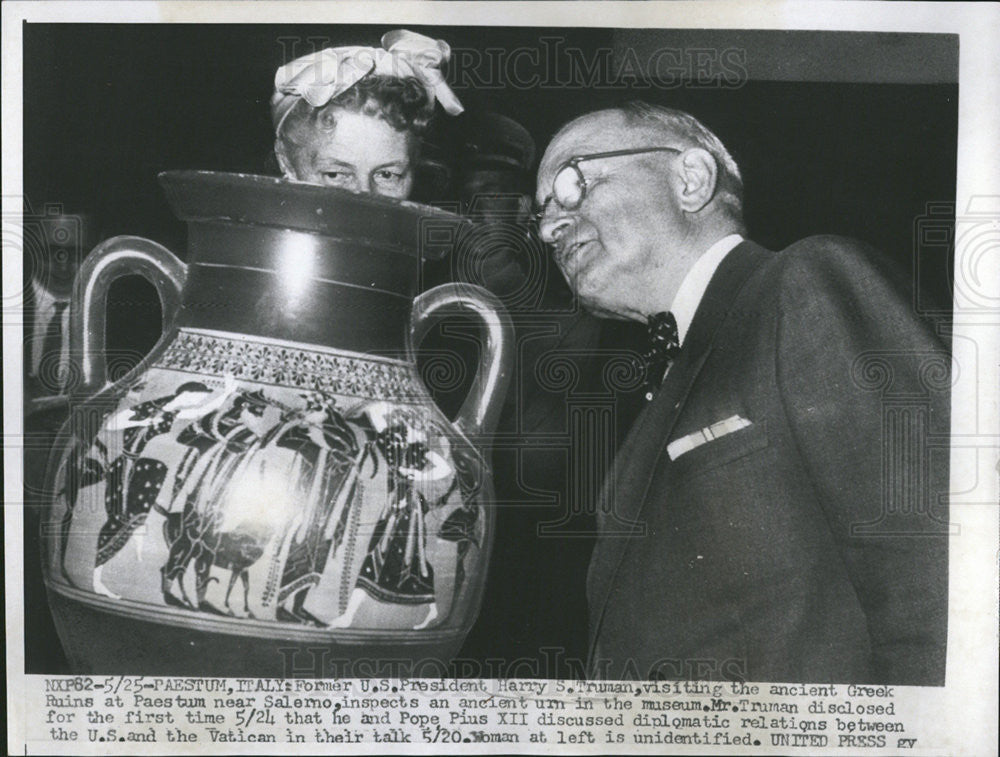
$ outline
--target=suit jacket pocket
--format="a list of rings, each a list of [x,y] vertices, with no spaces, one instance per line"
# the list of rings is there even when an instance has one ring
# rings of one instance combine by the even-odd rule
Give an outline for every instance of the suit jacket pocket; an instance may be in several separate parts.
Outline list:
[[[759,450],[764,449],[768,444],[766,421],[762,420],[751,425],[705,443],[686,452],[669,464],[669,472],[671,480],[705,473]]]

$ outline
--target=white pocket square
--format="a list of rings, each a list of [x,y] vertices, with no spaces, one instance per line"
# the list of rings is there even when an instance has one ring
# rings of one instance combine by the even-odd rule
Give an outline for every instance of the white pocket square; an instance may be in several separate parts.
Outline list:
[[[702,445],[726,435],[752,425],[750,421],[738,415],[734,415],[726,419],[715,423],[702,429],[675,440],[667,445],[667,452],[672,462],[684,454]]]

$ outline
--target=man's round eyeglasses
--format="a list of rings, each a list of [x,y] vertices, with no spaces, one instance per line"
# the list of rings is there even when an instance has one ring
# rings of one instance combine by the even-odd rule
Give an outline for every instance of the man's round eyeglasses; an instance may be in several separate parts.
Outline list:
[[[587,196],[588,182],[579,166],[582,163],[602,159],[655,152],[667,152],[682,153],[681,149],[670,147],[647,147],[618,150],[575,156],[560,165],[553,179],[552,190],[535,213],[536,220],[540,222],[553,198],[563,210],[576,210]]]

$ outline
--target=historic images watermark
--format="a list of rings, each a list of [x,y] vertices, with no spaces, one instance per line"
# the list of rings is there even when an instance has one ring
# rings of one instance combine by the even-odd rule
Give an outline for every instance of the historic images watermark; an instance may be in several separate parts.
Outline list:
[[[747,49],[740,47],[658,47],[651,51],[639,51],[632,46],[583,48],[570,44],[565,36],[545,35],[538,38],[537,44],[512,47],[452,47],[445,77],[450,87],[482,90],[519,89],[642,89],[711,88],[734,89],[742,87],[748,79]],[[283,36],[277,38],[285,63],[335,44],[328,36]]]
[[[952,309],[925,296],[931,282],[943,273],[949,276],[948,285],[954,296],[954,312],[963,314],[996,315],[1000,310],[1000,298],[996,295],[994,282],[984,273],[988,266],[1000,253],[1000,196],[979,195],[971,197],[965,209],[960,212],[953,201],[934,201],[926,203],[924,212],[913,220],[913,254],[914,308],[919,314],[930,317],[951,315]],[[955,250],[962,250],[963,254],[956,258]]]
[[[50,286],[57,275],[57,269],[69,273],[76,271],[89,250],[84,248],[83,230],[85,219],[81,215],[68,213],[62,203],[49,203],[37,208],[26,197],[5,196],[3,200],[2,227],[2,241],[5,257],[22,260],[23,276],[21,281],[5,280],[6,285],[2,295],[2,306],[6,324],[23,323],[25,307],[30,296],[31,282],[35,281],[42,286]],[[9,210],[20,206],[21,212]]]
[[[507,658],[494,657],[478,658],[459,657],[447,659],[426,655],[418,658],[397,656],[391,654],[344,657],[339,651],[328,646],[311,646],[291,646],[277,649],[282,659],[283,678],[292,679],[346,678],[355,679],[446,679],[503,681],[509,679],[553,680],[564,679],[581,681],[592,678],[607,681],[707,680],[743,683],[749,680],[746,660],[741,658],[679,657],[665,656],[646,665],[628,657],[614,661],[597,656],[588,662],[570,654],[562,646],[542,646],[536,656]],[[366,688],[375,684],[365,683]]]

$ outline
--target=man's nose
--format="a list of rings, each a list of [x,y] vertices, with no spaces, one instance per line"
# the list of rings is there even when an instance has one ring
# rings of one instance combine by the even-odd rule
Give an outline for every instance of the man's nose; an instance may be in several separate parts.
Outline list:
[[[374,193],[373,183],[370,176],[363,174],[356,176],[355,191],[366,193]]]
[[[562,235],[566,233],[572,225],[573,221],[571,216],[556,204],[552,201],[546,209],[539,226],[539,231],[542,241],[549,244],[554,244],[558,242]]]

